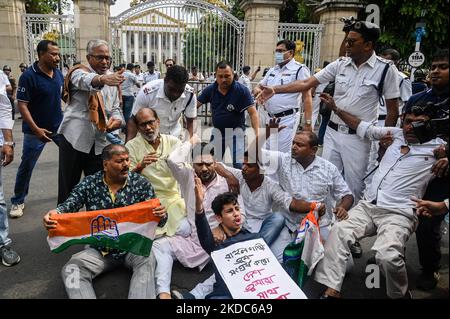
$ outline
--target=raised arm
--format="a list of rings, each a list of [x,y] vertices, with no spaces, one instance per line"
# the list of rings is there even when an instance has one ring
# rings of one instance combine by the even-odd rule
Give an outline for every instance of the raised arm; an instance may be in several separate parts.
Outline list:
[[[203,205],[204,194],[201,180],[197,177],[195,177],[195,190],[196,204],[195,202],[196,209],[195,222],[197,230],[198,237],[201,245],[204,250],[209,254],[215,250],[215,244],[213,236],[205,214],[205,211]]]

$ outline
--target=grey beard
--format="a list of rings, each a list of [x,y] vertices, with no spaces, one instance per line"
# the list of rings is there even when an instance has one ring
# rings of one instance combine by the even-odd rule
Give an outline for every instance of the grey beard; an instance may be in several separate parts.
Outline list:
[[[150,143],[154,143],[158,137],[159,135],[159,130],[155,130],[154,134],[151,137],[144,134],[141,134],[146,141]]]

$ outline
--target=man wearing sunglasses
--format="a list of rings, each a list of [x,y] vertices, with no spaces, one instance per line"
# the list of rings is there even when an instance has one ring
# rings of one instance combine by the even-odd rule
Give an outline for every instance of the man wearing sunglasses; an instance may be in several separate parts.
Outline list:
[[[367,122],[375,122],[377,118],[377,108],[380,95],[385,96],[387,113],[384,126],[395,126],[399,115],[398,100],[400,94],[396,67],[388,61],[377,56],[374,49],[380,34],[380,28],[375,24],[363,21],[358,21],[349,25],[349,32],[345,40],[345,48],[347,57],[340,58],[306,80],[299,80],[283,86],[264,87],[258,98],[259,102],[263,102],[269,99],[275,94],[281,93],[304,92],[322,83],[335,81],[335,93],[334,98],[338,107]],[[323,152],[323,157],[337,166],[344,176],[354,196],[356,205],[362,196],[364,189],[364,179],[367,169],[371,143],[369,139],[358,137],[355,130],[346,125],[337,115],[332,115],[325,134]],[[383,77],[385,85],[380,89]]]
[[[102,169],[101,153],[103,148],[110,144],[106,138],[107,133],[119,129],[124,121],[121,112],[117,86],[124,81],[123,70],[113,73],[109,71],[111,64],[111,57],[108,42],[101,40],[90,40],[87,46],[87,56],[88,66],[80,65],[68,72],[64,86],[64,93],[67,103],[63,119],[58,131],[62,135],[59,147],[58,203],[64,202],[75,185],[79,182],[82,171],[84,176],[91,175]],[[110,116],[106,116],[105,105],[113,104],[108,112]]]

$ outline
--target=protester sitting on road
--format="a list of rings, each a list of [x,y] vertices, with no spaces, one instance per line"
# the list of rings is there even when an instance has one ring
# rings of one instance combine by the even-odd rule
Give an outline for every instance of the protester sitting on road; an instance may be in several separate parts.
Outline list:
[[[87,211],[116,208],[127,206],[155,198],[155,194],[152,185],[143,177],[133,172],[129,172],[130,164],[129,154],[127,148],[121,145],[111,145],[105,147],[102,152],[103,170],[87,177],[75,187],[65,202],[58,205],[56,209],[49,211],[43,218],[44,227],[48,230],[56,228],[57,222],[51,218],[53,214],[75,213],[85,206]],[[154,271],[156,264],[153,252],[148,257],[138,256],[121,250],[95,247],[89,247],[74,255],[62,269],[62,276],[66,291],[70,299],[95,299],[96,297],[92,282],[95,277],[122,264],[133,270],[133,275],[131,279],[128,298],[155,299],[155,292]],[[154,210],[154,215],[161,218],[158,229],[168,221],[165,206],[160,206]],[[79,285],[72,284],[71,277],[75,269],[79,271]]]
[[[292,150],[289,154],[275,151],[269,151],[263,148],[265,138],[261,137],[258,145],[261,156],[259,162],[266,174],[273,174],[277,176],[282,189],[294,198],[312,202],[325,202],[327,212],[319,221],[322,237],[326,240],[329,230],[335,224],[347,218],[347,211],[351,208],[353,201],[353,196],[347,184],[335,165],[316,155],[318,148],[318,139],[315,133],[308,131],[297,131],[292,144]],[[295,233],[303,216],[287,210],[282,210],[286,220],[286,226],[282,231],[272,248],[278,260],[282,263],[282,253],[285,247],[295,239]],[[282,130],[279,126],[280,120],[271,119],[266,131],[266,137],[270,137],[271,129]],[[249,150],[256,146],[252,143]]]
[[[217,166],[214,157],[214,149],[211,144],[203,143],[196,144],[192,147],[191,143],[186,142],[181,145],[179,149],[173,151],[167,162],[171,170],[173,175],[179,183],[182,195],[185,200],[188,218],[191,228],[191,235],[193,243],[198,241],[195,223],[195,197],[194,188],[195,182],[194,177],[198,177],[201,181],[204,193],[203,206],[205,210],[208,223],[213,233],[214,237],[218,242],[223,240],[223,233],[216,218],[211,205],[215,197],[226,192],[232,191],[237,193],[239,190],[239,184],[234,180],[227,179],[216,172]],[[186,298],[195,299],[204,299],[212,290],[215,282],[214,275],[202,283],[198,284],[193,290],[186,294]],[[241,215],[242,221],[244,224],[246,214],[244,208],[242,197],[238,195],[237,200],[241,208]],[[181,295],[174,290],[171,297],[180,299]],[[179,259],[183,265],[187,264]],[[270,222],[266,225],[270,227]]]
[[[215,241],[207,220],[203,205],[204,193],[202,182],[198,177],[195,177],[195,183],[196,209],[195,222],[199,239],[204,250],[209,254],[216,250],[222,249],[239,242],[260,238],[263,238],[267,242],[270,230],[264,228],[258,233],[251,233],[244,227],[239,205],[237,201],[237,195],[233,193],[225,193],[217,196],[213,201],[211,205],[215,215],[221,227],[226,235],[226,239],[222,242],[218,243]],[[215,274],[216,284],[215,282],[213,292],[206,296],[206,299],[232,299],[231,294],[216,267]]]
[[[315,273],[315,280],[328,287],[322,297],[327,298],[339,298],[345,272],[345,265],[350,252],[350,244],[357,240],[370,236],[376,235],[376,240],[372,248],[375,252],[375,259],[386,279],[387,296],[394,299],[411,297],[408,287],[408,279],[405,260],[405,245],[418,225],[418,219],[414,209],[416,205],[411,199],[412,195],[418,198],[423,196],[427,185],[433,177],[432,167],[436,161],[433,150],[445,142],[441,139],[435,138],[421,144],[413,129],[412,123],[423,123],[430,119],[427,107],[417,107],[407,108],[402,118],[403,128],[386,127],[382,128],[375,126],[371,123],[362,121],[349,113],[337,107],[332,97],[322,93],[322,98],[340,118],[362,138],[379,139],[389,134],[393,137],[394,141],[388,148],[364,195],[363,199],[349,212],[349,219],[335,225],[331,230],[328,239],[325,243],[325,256],[318,264]]]
[[[158,115],[153,109],[147,108],[143,108],[137,112],[133,118],[140,134],[126,144],[130,154],[130,168],[135,172],[140,174],[150,181],[155,191],[156,195],[167,209],[169,219],[165,227],[158,229],[155,235],[158,237],[163,235],[172,236],[180,230],[179,228],[183,229],[181,222],[185,219],[186,211],[184,201],[181,197],[178,188],[178,184],[167,165],[166,160],[173,150],[181,143],[179,139],[173,136],[160,133],[160,121]]]

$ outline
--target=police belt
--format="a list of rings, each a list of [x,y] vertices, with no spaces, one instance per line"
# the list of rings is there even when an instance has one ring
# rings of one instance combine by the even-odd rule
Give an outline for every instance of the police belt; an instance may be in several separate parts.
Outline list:
[[[328,126],[336,131],[346,134],[356,134],[356,130],[353,129],[348,127],[348,126],[335,123],[331,121],[329,121]]]
[[[268,114],[272,117],[279,118],[287,116],[292,114],[298,112],[299,109],[297,108],[293,108],[295,109],[292,109],[278,113],[274,114]]]

